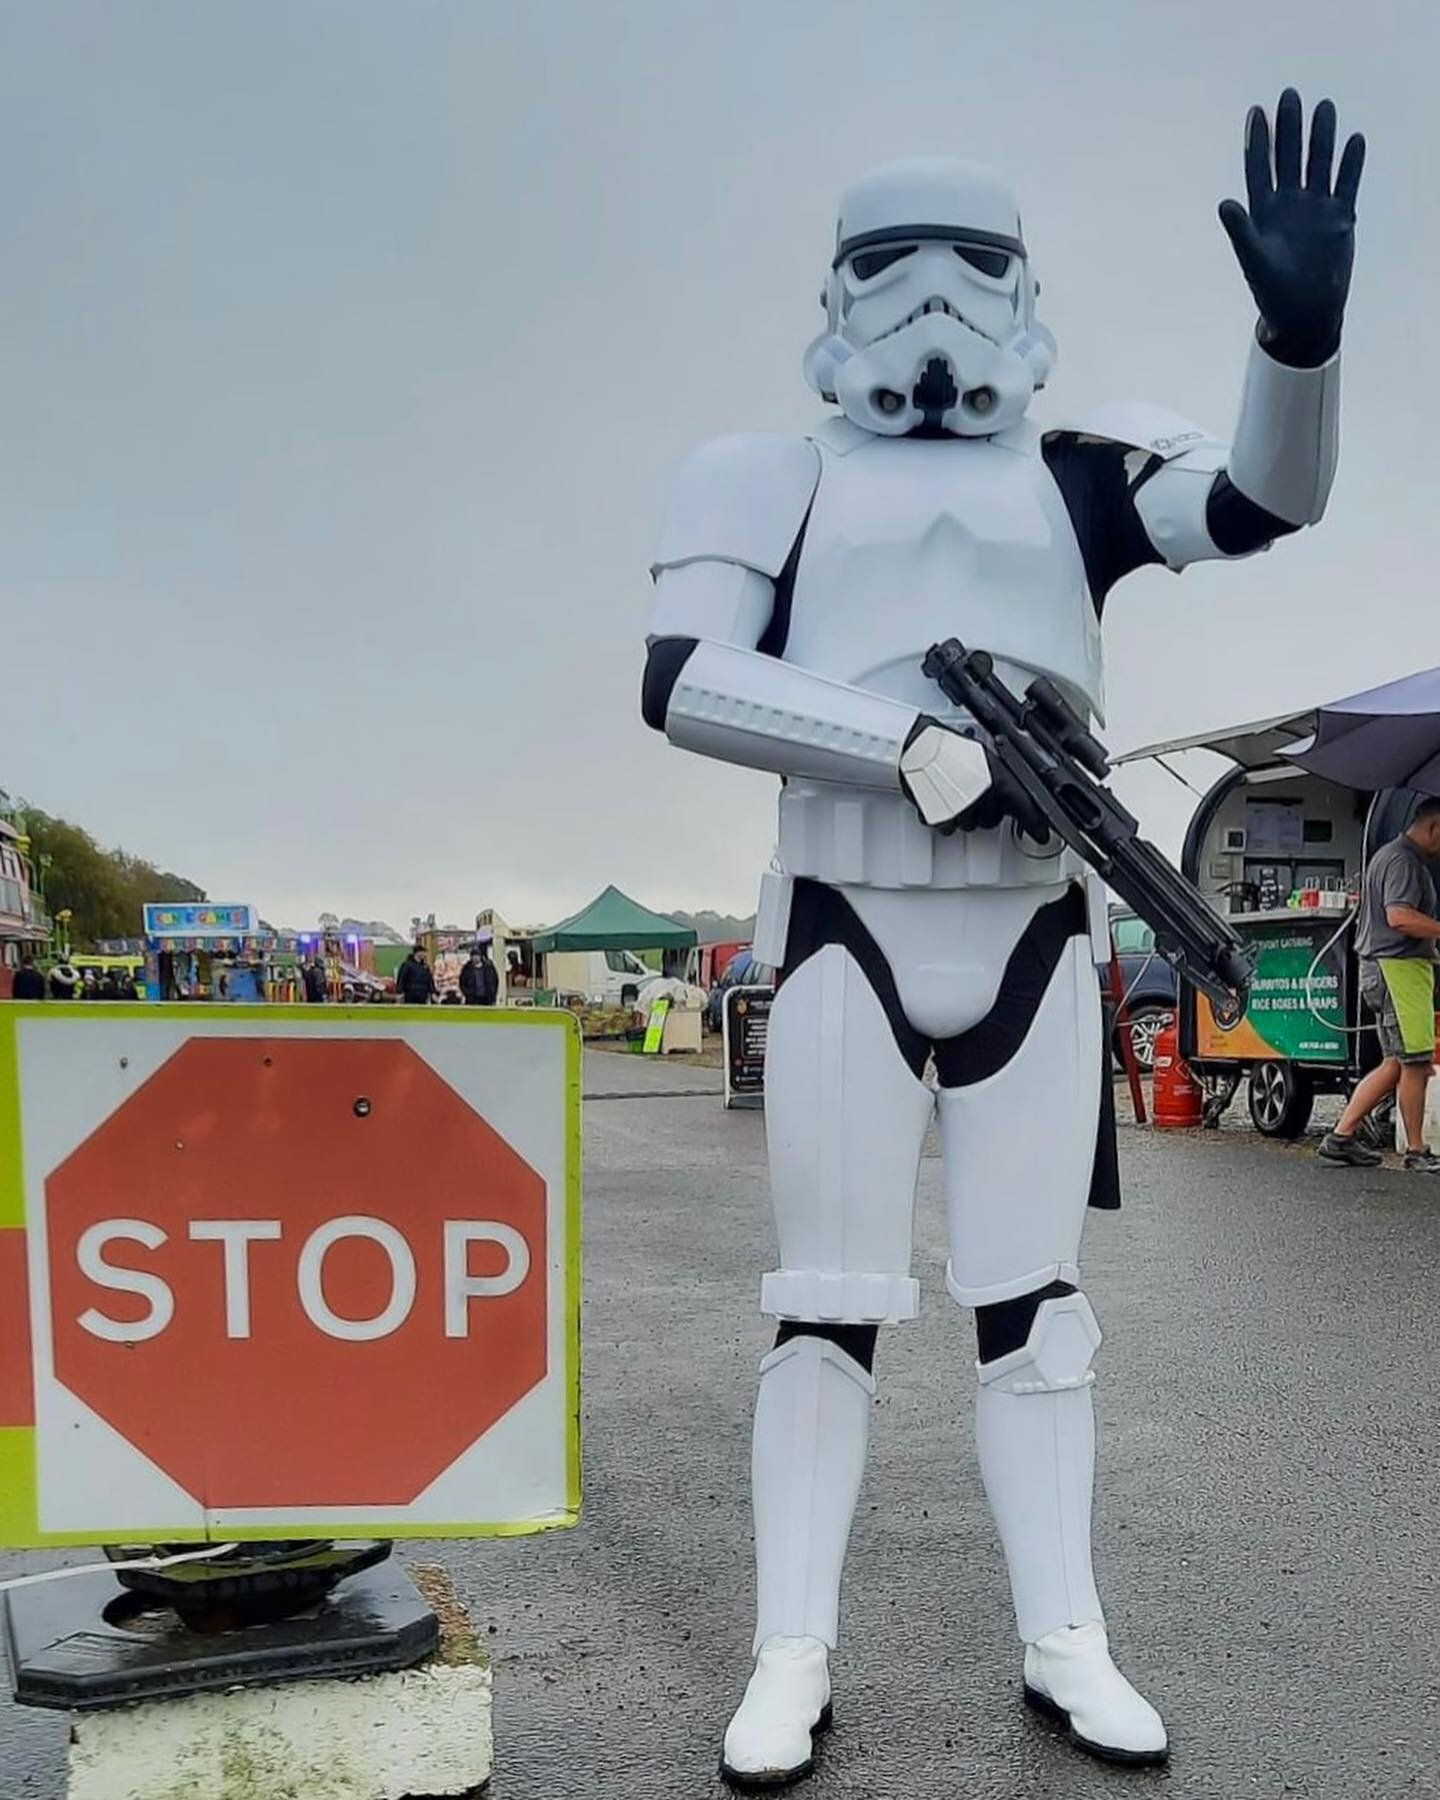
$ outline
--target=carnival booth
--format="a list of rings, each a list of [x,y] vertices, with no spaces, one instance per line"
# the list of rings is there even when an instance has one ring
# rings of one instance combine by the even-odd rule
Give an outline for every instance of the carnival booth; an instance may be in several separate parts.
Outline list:
[[[499,980],[497,998],[498,1004],[524,1007],[536,1005],[536,992],[543,987],[541,961],[535,954],[536,927],[511,925],[495,908],[486,908],[476,914],[475,942],[487,945]]]
[[[50,922],[32,882],[29,840],[21,830],[4,817],[0,817],[0,998],[10,998],[15,973],[24,955],[38,955],[50,940]]]
[[[1178,1047],[1206,1091],[1209,1117],[1219,1118],[1247,1076],[1249,1108],[1256,1130],[1275,1138],[1295,1138],[1306,1130],[1317,1093],[1346,1092],[1379,1060],[1378,1040],[1359,999],[1354,927],[1365,866],[1373,853],[1405,830],[1431,781],[1408,765],[1360,759],[1326,774],[1311,764],[1318,724],[1353,702],[1338,703],[1151,745],[1116,759],[1117,765],[1152,758],[1169,769],[1169,759],[1201,749],[1223,757],[1233,765],[1202,796],[1187,831],[1180,867],[1252,949],[1256,965],[1246,1005],[1238,1019],[1222,1025],[1204,995],[1181,983]],[[1419,785],[1360,785],[1366,778],[1402,768]],[[1440,733],[1440,689],[1437,684],[1435,722]],[[1341,765],[1317,756],[1332,771]]]
[[[262,929],[254,905],[201,903],[150,903],[143,906],[147,997],[160,1000],[219,1000],[235,1003],[285,997],[284,988],[293,986],[280,962],[277,935]]]

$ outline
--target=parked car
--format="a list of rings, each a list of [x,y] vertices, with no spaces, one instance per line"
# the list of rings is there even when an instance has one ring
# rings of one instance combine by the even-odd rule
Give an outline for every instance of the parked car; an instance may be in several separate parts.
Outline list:
[[[1155,953],[1155,934],[1152,927],[1129,910],[1112,909],[1110,916],[1112,939],[1120,967],[1122,991],[1127,997],[1131,1043],[1141,1070],[1149,1070],[1153,1064],[1156,1039],[1169,1014],[1175,1013],[1178,1003],[1178,978],[1169,963]],[[1117,1029],[1114,1053],[1118,1063],[1123,1058]],[[1104,982],[1106,970],[1099,971]]]
[[[719,1032],[722,1028],[722,1016],[725,994],[733,986],[756,986],[774,988],[776,980],[776,970],[772,967],[756,961],[751,950],[747,947],[736,952],[727,965],[720,979],[710,991],[706,1008],[706,1025],[709,1030]]]

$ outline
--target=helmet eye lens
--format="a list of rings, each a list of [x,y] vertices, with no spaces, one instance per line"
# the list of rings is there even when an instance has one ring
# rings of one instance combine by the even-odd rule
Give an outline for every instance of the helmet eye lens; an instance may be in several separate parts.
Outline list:
[[[956,255],[973,268],[992,279],[1002,279],[1009,271],[1011,259],[1006,251],[965,244],[957,244],[953,246]]]
[[[914,254],[916,246],[911,244],[859,252],[851,258],[851,269],[857,280],[868,281],[902,259]]]

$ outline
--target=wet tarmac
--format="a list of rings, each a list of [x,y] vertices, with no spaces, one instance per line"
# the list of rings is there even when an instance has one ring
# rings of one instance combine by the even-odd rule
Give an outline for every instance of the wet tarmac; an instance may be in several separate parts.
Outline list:
[[[1440,1183],[1394,1171],[1339,1171],[1237,1132],[1162,1137],[1132,1128],[1121,1132],[1126,1208],[1090,1217],[1085,1282],[1108,1336],[1100,1361],[1097,1567],[1118,1659],[1168,1718],[1175,1752],[1167,1771],[1129,1772],[1088,1763],[1024,1710],[1005,1579],[970,1451],[973,1340],[968,1319],[945,1296],[936,1164],[926,1162],[917,1232],[917,1268],[927,1293],[922,1319],[881,1338],[871,1468],[853,1535],[832,1729],[803,1796],[988,1800],[1163,1793],[1171,1800],[1228,1796],[1387,1797],[1440,1793],[1437,1381],[1432,1295],[1440,1259]],[[496,1658],[496,1800],[701,1800],[724,1791],[715,1772],[720,1730],[747,1676],[750,1623],[748,1424],[756,1364],[770,1337],[755,1311],[758,1271],[771,1252],[759,1115],[721,1111],[716,1072],[592,1055],[586,1130],[585,1515],[578,1529],[529,1539],[439,1547]],[[60,1800],[65,1719],[0,1704],[0,1793],[8,1800]],[[1021,1179],[1044,1180],[1043,1139],[1015,1146]],[[46,1560],[0,1554],[0,1578]]]

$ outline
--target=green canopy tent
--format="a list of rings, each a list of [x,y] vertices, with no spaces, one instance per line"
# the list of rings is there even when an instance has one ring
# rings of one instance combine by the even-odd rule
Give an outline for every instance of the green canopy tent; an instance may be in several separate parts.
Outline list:
[[[697,944],[696,932],[644,907],[610,885],[582,911],[537,935],[532,946],[536,954],[571,951],[642,950],[683,950]]]

